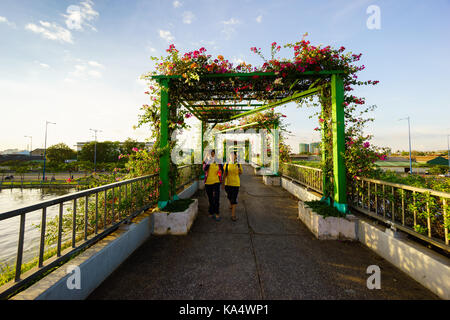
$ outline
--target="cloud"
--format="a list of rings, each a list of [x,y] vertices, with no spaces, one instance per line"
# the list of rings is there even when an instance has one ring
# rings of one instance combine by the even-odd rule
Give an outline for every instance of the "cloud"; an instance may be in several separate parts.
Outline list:
[[[263,22],[262,21],[263,16],[261,15],[260,15],[256,18],[256,22],[259,23]]]
[[[51,67],[47,64],[43,63],[39,63],[40,66],[46,69],[49,68]]]
[[[91,61],[85,62],[80,59],[76,59],[80,62],[75,65],[73,71],[69,72],[68,77],[63,81],[67,82],[72,83],[78,80],[86,80],[97,79],[102,77],[102,72],[98,69],[105,67],[100,63],[95,61]]]
[[[230,19],[226,21],[222,21],[223,24],[226,25],[235,25],[240,23],[240,21],[234,18],[230,18]]]
[[[173,2],[173,4],[174,8],[178,8],[182,6],[182,3],[181,2],[176,0],[176,1]]]
[[[192,22],[195,18],[194,14],[190,11],[185,11],[183,14],[183,23],[187,24],[191,24]]]
[[[172,42],[175,38],[174,37],[171,33],[170,31],[163,30],[159,30],[159,33],[160,37],[168,42]]]
[[[35,25],[37,24],[30,23],[25,26],[25,29],[41,35],[45,38],[51,40],[69,43],[73,43],[72,35],[70,31],[62,27],[57,24],[44,21],[39,21],[40,25]]]
[[[72,30],[83,31],[85,26],[94,31],[98,31],[90,22],[96,19],[100,14],[92,8],[94,4],[92,0],[87,0],[79,3],[79,5],[70,5],[66,11],[69,14],[62,14],[66,18],[65,22],[68,29]]]
[[[4,23],[10,27],[15,28],[16,28],[16,24],[12,22],[9,21],[6,17],[0,16],[0,23]]]
[[[154,53],[158,52],[156,51],[158,50],[152,47],[153,46],[148,45],[146,48],[146,50],[153,54]]]
[[[95,61],[89,61],[88,64],[93,67],[103,68],[104,66],[101,64]]]
[[[235,25],[241,24],[240,23],[240,21],[234,18],[231,18],[228,20],[220,22],[224,25],[224,29],[221,31],[225,34],[225,38],[228,40],[231,39],[232,36],[235,32]]]

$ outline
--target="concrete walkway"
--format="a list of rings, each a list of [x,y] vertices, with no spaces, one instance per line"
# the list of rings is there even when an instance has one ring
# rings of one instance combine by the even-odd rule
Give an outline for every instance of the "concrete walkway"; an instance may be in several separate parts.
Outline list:
[[[297,219],[297,200],[280,187],[264,186],[262,178],[251,174],[249,167],[243,175],[237,210],[238,222],[231,222],[225,191],[221,188],[221,208],[222,220],[217,222],[207,217],[208,200],[204,191],[199,191],[196,196],[199,200],[199,214],[188,236],[172,236],[152,237],[138,249],[98,288],[92,293],[89,299],[437,299],[435,295],[414,280],[358,242],[320,241]],[[369,290],[366,286],[366,268],[373,264],[381,267],[381,290]]]

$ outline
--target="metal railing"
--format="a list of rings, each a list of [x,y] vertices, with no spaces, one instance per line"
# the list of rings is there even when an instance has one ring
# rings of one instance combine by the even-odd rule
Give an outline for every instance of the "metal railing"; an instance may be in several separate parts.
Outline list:
[[[323,192],[323,186],[322,171],[321,169],[304,166],[295,164],[287,163],[281,163],[279,166],[279,171],[282,176],[292,180],[308,188],[321,193]]]
[[[450,251],[448,230],[450,226],[450,215],[448,206],[450,202],[450,193],[443,192],[372,179],[356,177],[353,183],[349,184],[349,205],[359,211],[431,244],[447,251]]]
[[[66,261],[73,255],[109,234],[118,228],[120,224],[125,223],[157,202],[159,195],[159,175],[150,175],[118,182],[70,194],[11,211],[0,213],[0,223],[20,216],[16,259],[14,273],[11,281],[0,287],[0,298],[7,297],[28,283],[54,267]],[[40,231],[38,256],[31,261],[23,261],[25,229],[27,214],[41,210],[40,223],[38,227]],[[59,206],[58,214],[52,218],[47,217],[47,209],[52,206]]]
[[[178,190],[182,188],[194,180],[198,178],[198,177],[201,173],[201,165],[199,164],[189,164],[191,165],[186,165],[178,167],[178,173],[176,186]]]

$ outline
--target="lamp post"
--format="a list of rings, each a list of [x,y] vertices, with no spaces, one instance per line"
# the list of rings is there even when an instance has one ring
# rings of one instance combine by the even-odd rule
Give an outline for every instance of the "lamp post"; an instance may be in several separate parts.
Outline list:
[[[95,136],[94,153],[94,172],[96,172],[96,148],[97,136],[97,132],[102,132],[101,130],[95,129],[88,129],[92,131],[93,131]]]
[[[32,147],[32,136],[26,136],[26,135],[23,137],[30,138],[30,155],[31,157]]]
[[[44,152],[44,158],[43,175],[43,181],[45,181],[45,177],[46,163],[46,150],[47,134],[47,130],[48,124],[57,124],[52,122],[46,121],[45,137]]]
[[[409,156],[410,170],[410,174],[412,174],[412,167],[411,150],[411,143],[410,126],[410,117],[408,116],[409,117],[399,119],[399,121],[402,120],[408,120],[408,127],[409,143]]]

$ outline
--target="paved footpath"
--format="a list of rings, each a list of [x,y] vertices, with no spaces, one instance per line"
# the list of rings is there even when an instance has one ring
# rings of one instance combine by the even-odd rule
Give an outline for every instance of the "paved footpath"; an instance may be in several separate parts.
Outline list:
[[[232,222],[225,193],[221,188],[221,221],[217,222],[207,217],[208,200],[204,191],[198,191],[199,214],[188,236],[169,236],[151,237],[139,248],[99,287],[90,295],[89,299],[438,299],[435,295],[391,264],[358,242],[332,241],[319,241],[297,218],[297,200],[281,187],[265,186],[261,177],[252,175],[250,168],[246,168],[241,180],[241,187],[237,209],[238,222]],[[366,286],[366,268],[370,265],[378,265],[381,269],[381,290],[369,290]]]

